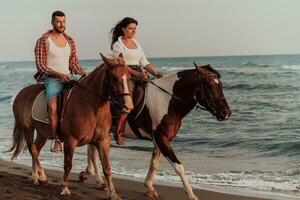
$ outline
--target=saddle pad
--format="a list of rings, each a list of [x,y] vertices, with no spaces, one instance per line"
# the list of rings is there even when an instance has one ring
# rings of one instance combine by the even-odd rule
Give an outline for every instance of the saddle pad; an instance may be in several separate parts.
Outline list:
[[[46,95],[45,90],[42,90],[37,96],[33,104],[32,111],[32,117],[33,119],[44,123],[49,124],[49,120],[47,108],[47,99]]]

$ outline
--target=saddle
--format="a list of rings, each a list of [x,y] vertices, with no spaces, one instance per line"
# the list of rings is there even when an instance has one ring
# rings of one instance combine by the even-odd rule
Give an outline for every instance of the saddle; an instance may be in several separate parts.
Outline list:
[[[37,121],[44,123],[49,124],[48,105],[48,101],[46,95],[46,91],[44,90],[42,90],[37,96],[33,103],[32,110],[31,115],[32,113],[32,118]],[[61,94],[58,98],[58,113],[59,121],[61,121],[64,119],[62,118],[64,111],[65,105],[66,105],[70,95],[72,92],[74,84],[65,84],[64,89],[63,89]]]
[[[148,86],[148,82],[144,81],[139,81],[135,86],[135,88],[133,92],[133,96],[132,100],[133,100],[134,109],[129,113],[128,118],[132,119],[130,120],[135,120],[139,115],[142,111],[145,105],[145,99]],[[112,99],[111,102],[111,107],[112,117],[113,119],[112,126],[115,126],[117,122],[116,121],[117,116],[120,114],[119,107],[121,106],[119,106],[117,101]]]

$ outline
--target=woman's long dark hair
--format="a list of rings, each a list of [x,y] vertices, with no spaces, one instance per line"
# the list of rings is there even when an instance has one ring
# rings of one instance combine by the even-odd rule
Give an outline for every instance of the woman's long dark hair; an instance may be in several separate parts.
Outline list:
[[[124,35],[122,29],[122,28],[126,28],[129,24],[134,23],[137,25],[138,25],[137,19],[136,21],[135,19],[128,17],[126,17],[120,21],[116,24],[114,28],[113,27],[110,33],[112,34],[111,49],[113,48],[113,44],[119,39],[117,38]]]

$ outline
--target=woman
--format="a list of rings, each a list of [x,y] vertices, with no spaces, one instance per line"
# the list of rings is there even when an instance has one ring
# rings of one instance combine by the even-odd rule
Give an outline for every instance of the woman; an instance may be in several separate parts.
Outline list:
[[[135,37],[137,27],[138,23],[134,18],[126,17],[116,24],[116,26],[111,30],[112,36],[111,48],[113,52],[113,56],[116,57],[123,56],[126,65],[127,65],[138,71],[142,72],[141,66],[143,67],[154,76],[157,78],[161,78],[163,75],[156,71],[154,67],[150,64],[146,58],[142,48],[140,44],[134,39]]]
[[[146,57],[140,44],[135,40],[135,36],[138,23],[134,18],[126,17],[116,24],[116,26],[111,30],[112,36],[111,48],[114,58],[123,57],[126,65],[133,69],[137,71],[142,72],[141,66],[149,72],[156,78],[161,78],[163,75],[155,70],[155,69],[149,62]],[[121,130],[123,124],[124,124],[127,117],[128,113],[122,113],[118,118],[116,127],[115,132],[115,137],[116,143],[120,145],[124,144],[124,138],[122,137]],[[134,78],[135,85],[133,95],[133,103],[139,102],[139,97],[142,95],[135,95],[141,93],[142,91],[139,83],[139,79]],[[147,75],[144,76],[147,77]]]

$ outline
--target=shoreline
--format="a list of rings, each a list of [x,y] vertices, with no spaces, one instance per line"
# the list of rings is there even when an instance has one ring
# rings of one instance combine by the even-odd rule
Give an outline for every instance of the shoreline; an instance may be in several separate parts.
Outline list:
[[[58,170],[45,168],[45,172],[48,177],[48,183],[38,186],[33,185],[31,177],[31,167],[16,163],[2,160],[0,160],[0,192],[0,199],[10,199],[14,200],[21,199],[27,200],[32,199],[70,199],[70,197],[64,197],[59,195],[61,188],[61,183],[63,172],[62,170]],[[72,199],[107,199],[108,197],[105,191],[100,191],[97,187],[95,176],[93,176],[83,183],[78,182],[78,173],[72,171],[69,178],[70,188],[72,195]],[[141,181],[117,177],[113,174],[113,178],[116,190],[122,199],[152,199],[145,196],[146,189]],[[194,192],[197,197],[202,200],[265,200],[271,198],[265,197],[258,197],[244,196],[244,194],[229,194],[221,192],[212,191],[208,189],[204,189],[194,188]],[[167,182],[162,184],[155,184],[155,188],[157,189],[159,195],[158,200],[179,200],[188,199],[184,192],[182,187],[179,187],[172,184],[172,186],[167,185]],[[45,193],[48,196],[45,198]]]

